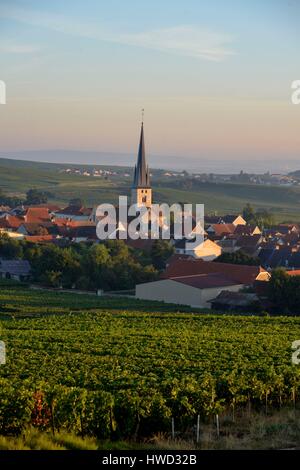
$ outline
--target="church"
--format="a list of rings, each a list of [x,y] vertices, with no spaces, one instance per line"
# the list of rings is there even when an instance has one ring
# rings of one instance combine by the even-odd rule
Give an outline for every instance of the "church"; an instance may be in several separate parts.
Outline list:
[[[179,216],[181,219],[180,230],[180,237],[176,236],[174,220],[172,210],[167,204],[155,205],[152,198],[153,195],[150,180],[150,171],[146,159],[144,131],[144,124],[142,120],[141,126],[137,160],[134,170],[134,176],[131,188],[130,206],[135,208],[137,213],[128,215],[128,206],[124,215],[123,206],[113,206],[110,213],[106,207],[98,212],[99,206],[95,218],[97,225],[97,232],[98,238],[102,240],[108,238],[125,240],[130,245],[137,248],[141,248],[141,241],[144,249],[151,247],[154,240],[161,239],[170,241],[174,246],[176,255],[190,256],[194,258],[201,258],[208,261],[214,259],[221,254],[221,248],[216,244],[208,239],[204,241],[202,236],[203,232],[201,221],[197,221],[192,214],[191,226],[187,224],[188,234],[184,232],[186,220],[189,213],[184,211],[180,204],[178,206],[180,211]],[[101,235],[98,231],[101,225]],[[110,224],[110,230],[107,229]]]
[[[144,125],[142,121],[141,128],[140,139],[138,153],[137,163],[134,170],[134,177],[133,184],[131,190],[131,205],[135,204],[139,206],[144,205],[149,208],[151,207],[152,203],[152,191],[150,183],[150,174],[148,165],[146,163],[145,147],[144,134]]]

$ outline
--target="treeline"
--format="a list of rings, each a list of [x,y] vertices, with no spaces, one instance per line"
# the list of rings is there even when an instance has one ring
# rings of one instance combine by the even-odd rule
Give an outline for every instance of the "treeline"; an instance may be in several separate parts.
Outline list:
[[[287,274],[283,268],[278,268],[272,271],[272,277],[268,285],[268,296],[270,301],[272,305],[271,310],[275,313],[279,313],[287,315],[300,315],[300,276],[298,275],[292,276]]]
[[[251,265],[258,266],[262,263],[258,257],[254,257],[249,255],[248,254],[243,252],[243,250],[239,250],[233,253],[223,253],[213,261],[215,262],[219,262],[232,264],[245,265]]]
[[[253,207],[248,203],[244,208],[242,212],[242,215],[248,224],[256,225],[261,229],[267,229],[273,227],[275,224],[275,219],[273,214],[266,210],[261,208],[255,211]]]
[[[0,188],[0,205],[7,206],[14,208],[22,204],[23,202],[22,198],[6,196]]]
[[[7,206],[14,208],[19,206],[23,204],[28,205],[35,205],[47,203],[49,198],[54,196],[50,193],[45,191],[41,191],[36,189],[29,189],[26,194],[26,199],[12,196],[6,196],[0,188],[0,205]]]
[[[133,289],[136,284],[157,279],[160,269],[164,268],[166,259],[172,254],[173,249],[169,242],[158,240],[154,242],[150,253],[140,250],[134,250],[126,245],[123,240],[110,240],[96,244],[79,243],[63,248],[53,244],[40,245],[12,239],[4,235],[0,237],[0,258],[29,260],[32,270],[32,281],[51,287],[75,288],[86,290],[93,290],[97,289],[112,290]]]

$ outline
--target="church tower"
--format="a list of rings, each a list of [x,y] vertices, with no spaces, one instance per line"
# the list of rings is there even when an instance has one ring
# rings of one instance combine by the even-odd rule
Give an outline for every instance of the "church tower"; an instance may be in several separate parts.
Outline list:
[[[145,150],[144,135],[143,123],[142,121],[138,154],[137,163],[135,166],[134,175],[134,179],[133,184],[131,190],[131,204],[144,205],[147,207],[151,207],[152,203],[152,190],[150,184],[150,177],[149,168],[146,164]]]

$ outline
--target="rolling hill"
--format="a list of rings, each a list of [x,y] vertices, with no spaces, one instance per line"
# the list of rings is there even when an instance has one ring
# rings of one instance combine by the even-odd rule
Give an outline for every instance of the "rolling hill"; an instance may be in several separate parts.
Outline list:
[[[78,197],[82,198],[86,205],[95,205],[105,202],[117,203],[118,195],[129,195],[132,178],[132,168],[116,166],[99,166],[85,165],[84,168],[88,170],[93,168],[113,170],[117,174],[104,177],[90,177],[74,174],[68,174],[63,171],[69,168],[78,168],[80,165],[35,162],[0,158],[0,187],[5,194],[23,197],[28,189],[35,188],[49,192],[51,202],[66,204],[71,198]],[[188,189],[177,178],[171,179],[164,178],[162,170],[153,170],[152,182],[154,193],[154,202],[176,202],[205,203],[206,212],[226,213],[239,212],[248,202],[255,208],[263,208],[272,211],[278,221],[300,221],[300,187],[269,186],[229,183],[200,182]]]

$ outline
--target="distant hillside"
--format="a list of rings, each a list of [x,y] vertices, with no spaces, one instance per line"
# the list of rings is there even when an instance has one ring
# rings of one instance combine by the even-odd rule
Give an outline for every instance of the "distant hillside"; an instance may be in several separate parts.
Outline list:
[[[268,172],[285,174],[290,171],[296,171],[299,167],[299,163],[297,159],[285,158],[276,159],[266,158],[253,158],[249,155],[247,159],[242,160],[238,157],[225,156],[221,157],[217,155],[213,156],[200,154],[193,157],[185,155],[159,155],[151,154],[147,146],[147,157],[149,165],[152,170],[160,168],[179,171],[186,170],[190,172],[195,172],[223,174],[239,174],[241,170],[248,173],[262,174]],[[25,160],[39,162],[62,163],[80,165],[84,164],[95,165],[133,166],[136,160],[137,142],[131,153],[123,153],[86,150],[45,149],[37,150],[13,151],[0,151],[0,158],[6,158],[18,160]]]
[[[4,193],[14,196],[24,197],[27,190],[31,188],[35,188],[46,191],[54,195],[52,201],[63,204],[75,197],[81,197],[86,204],[91,204],[95,205],[104,202],[117,202],[118,195],[129,194],[133,176],[133,168],[124,166],[104,165],[75,164],[69,163],[65,164],[57,163],[33,162],[31,161],[0,158],[0,187]],[[90,171],[94,169],[113,172],[113,175],[104,175],[100,177],[84,176],[73,172],[70,174],[66,173],[66,169],[78,169]],[[163,170],[152,170],[153,179],[163,174]]]
[[[287,175],[297,178],[300,178],[300,170],[296,170],[296,171],[291,172]]]
[[[66,164],[83,165],[86,161],[88,165],[94,166],[97,165],[106,166],[108,165],[128,167],[133,167],[136,160],[136,153],[120,153],[106,152],[75,150],[51,149],[53,150],[36,150],[28,151],[6,152],[0,152],[0,158],[5,158],[38,162],[49,162],[57,164]],[[170,156],[148,155],[148,159],[152,169],[157,169],[162,168],[162,161],[165,168],[181,171],[187,168],[187,167],[192,168],[198,163],[194,159],[184,158],[177,156]],[[209,162],[203,162],[204,166]]]
[[[132,181],[133,170],[129,167],[47,163],[25,161],[0,158],[0,187],[6,194],[24,197],[27,190],[31,188],[41,189],[52,194],[51,202],[65,204],[74,197],[80,197],[88,205],[95,205],[105,202],[117,203],[119,195],[129,195]],[[204,203],[206,212],[215,212],[220,214],[240,212],[247,202],[251,203],[256,208],[264,208],[272,211],[278,221],[300,221],[300,187],[269,186],[225,183],[196,182],[188,189],[183,178],[165,178],[162,170],[152,170],[152,182],[155,202],[177,202]],[[62,170],[79,167],[87,169],[92,168],[97,168],[113,170],[117,173],[112,176],[98,178],[66,173]]]

